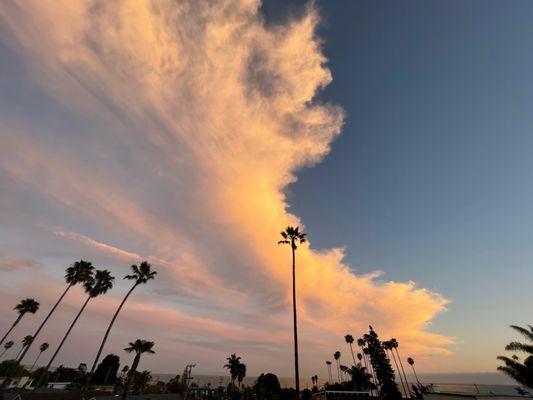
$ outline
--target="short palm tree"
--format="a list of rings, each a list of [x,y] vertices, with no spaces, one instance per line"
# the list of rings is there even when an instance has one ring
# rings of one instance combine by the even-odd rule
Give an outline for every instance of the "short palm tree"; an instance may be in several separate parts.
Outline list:
[[[360,391],[365,391],[371,389],[373,385],[371,380],[372,376],[368,372],[366,368],[360,362],[348,369],[348,372],[355,387],[355,390]]]
[[[131,384],[140,361],[141,355],[145,353],[153,354],[155,353],[152,349],[154,345],[154,342],[149,341],[141,339],[138,339],[134,342],[130,342],[128,347],[123,350],[129,353],[135,352],[135,357],[132,364],[130,369],[125,383],[123,392],[122,399],[125,399],[128,391]]]
[[[154,279],[157,272],[152,270],[151,266],[148,262],[144,261],[138,266],[136,265],[131,265],[132,274],[124,276],[124,279],[133,280],[134,282],[132,286],[124,297],[112,318],[105,333],[87,379],[87,383],[88,385],[95,370],[100,357],[111,330],[116,320],[126,301],[134,290],[140,285],[147,283],[150,280]]]
[[[246,375],[247,369],[246,365],[243,363],[241,363],[238,368],[237,375],[237,379],[239,386],[240,388]]]
[[[353,350],[352,344],[354,343],[354,339],[352,335],[348,334],[346,335],[345,336],[345,340],[347,344],[349,344],[350,349],[354,364],[355,365],[356,365],[355,356]]]
[[[65,280],[67,284],[66,288],[33,335],[34,342],[44,326],[72,286],[85,282],[92,277],[92,275],[94,268],[91,262],[81,260],[75,262],[66,269]],[[19,363],[21,363],[32,344],[26,347],[18,359]]]
[[[0,355],[0,358],[2,358],[7,351],[11,348],[13,347],[14,343],[13,341],[9,341],[4,344],[4,349]]]
[[[288,226],[285,230],[281,232],[282,240],[278,241],[278,244],[286,244],[291,246],[292,254],[292,279],[293,315],[293,325],[294,347],[295,377],[295,382],[296,392],[299,396],[300,391],[299,388],[299,376],[298,353],[298,340],[297,317],[296,294],[296,282],[295,273],[296,263],[295,254],[298,244],[306,242],[306,234],[300,231],[299,227],[293,228],[295,227]]]
[[[328,382],[331,382],[332,380],[332,375],[331,368],[332,362],[330,361],[326,361],[326,363],[328,370],[328,375],[329,379]]]
[[[45,342],[41,344],[39,349],[39,353],[33,363],[29,371],[30,372],[32,371],[36,364],[38,360],[42,354],[44,352],[49,348],[49,344],[46,342]]]
[[[9,329],[0,341],[0,346],[4,342],[14,328],[20,321],[24,315],[28,313],[35,314],[38,310],[40,305],[37,301],[32,298],[27,298],[20,301],[13,309],[17,311],[18,315],[17,317]]]
[[[46,368],[47,372],[61,349],[76,323],[88,304],[90,300],[100,295],[104,294],[113,287],[114,276],[113,278],[108,270],[96,270],[93,278],[85,281],[84,288],[87,295],[88,295],[80,310],[72,322],[53,355],[49,361],[45,368]],[[36,387],[39,387],[40,381]]]
[[[227,358],[227,364],[224,365],[224,368],[229,370],[231,376],[231,380],[232,386],[233,388],[235,385],[235,380],[237,379],[239,370],[241,363],[241,357],[236,356],[235,352],[228,357]]]
[[[518,382],[530,388],[533,388],[533,326],[529,325],[527,329],[516,325],[511,325],[511,328],[521,334],[529,343],[525,343],[514,341],[508,344],[505,348],[505,350],[514,352],[525,353],[523,361],[515,353],[512,357],[502,356],[497,356],[498,359],[504,362],[504,366],[499,366],[498,370],[503,372]]]
[[[24,349],[32,343],[33,339],[34,338],[30,335],[26,335],[21,342],[22,346],[20,350],[15,358],[18,359],[18,358]]]
[[[341,381],[340,372],[340,359],[341,355],[340,351],[336,351],[333,356],[337,363],[338,377],[339,382]]]

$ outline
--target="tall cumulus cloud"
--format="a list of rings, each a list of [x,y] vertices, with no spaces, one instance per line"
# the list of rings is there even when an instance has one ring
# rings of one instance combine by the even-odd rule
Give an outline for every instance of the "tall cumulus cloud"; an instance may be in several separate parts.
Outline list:
[[[40,235],[49,237],[47,255],[54,254],[53,245],[62,246],[116,265],[126,265],[146,257],[161,270],[144,302],[126,309],[117,337],[148,320],[154,329],[145,331],[164,348],[193,357],[186,349],[196,345],[195,358],[204,359],[208,369],[215,370],[220,362],[209,355],[243,351],[252,371],[259,372],[269,366],[287,374],[290,343],[290,250],[276,245],[281,227],[304,223],[289,211],[285,191],[299,169],[320,163],[343,126],[343,111],[339,106],[317,102],[316,94],[333,80],[315,32],[319,17],[316,7],[309,6],[303,15],[278,26],[265,25],[258,0],[191,1],[5,1],[0,3],[3,42],[18,59],[44,102],[53,104],[51,114],[65,116],[64,123],[38,119],[30,109],[2,118],[0,136],[4,153],[0,159],[1,181],[9,199],[0,203],[2,215],[18,226],[39,222]],[[445,308],[447,300],[410,282],[386,282],[380,274],[358,275],[343,263],[344,249],[318,250],[312,247],[312,242],[298,248],[298,282],[304,374],[322,366],[324,358],[341,346],[344,333],[361,334],[370,321],[385,335],[395,335],[410,353],[424,355],[447,353],[451,339],[426,330],[433,317]],[[19,219],[12,216],[14,208],[37,215],[37,219]],[[106,304],[88,317],[106,323]],[[28,196],[43,203],[41,215],[27,200]],[[75,255],[65,251],[53,256],[62,260]],[[106,300],[112,308],[121,294],[117,293]]]

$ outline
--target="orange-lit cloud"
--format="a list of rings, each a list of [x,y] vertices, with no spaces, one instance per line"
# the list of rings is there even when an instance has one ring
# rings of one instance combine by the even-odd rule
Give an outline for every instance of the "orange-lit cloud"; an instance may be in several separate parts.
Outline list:
[[[168,329],[177,331],[172,347],[185,343],[217,343],[221,354],[237,350],[240,342],[248,359],[267,363],[288,373],[286,360],[277,362],[268,357],[287,353],[290,345],[290,250],[276,245],[280,229],[290,224],[303,226],[303,221],[289,212],[284,190],[295,181],[298,169],[315,165],[330,152],[330,144],[341,131],[344,116],[340,107],[318,102],[314,97],[332,78],[315,31],[320,16],[311,5],[304,15],[283,25],[265,26],[255,0],[197,1],[34,1],[0,4],[0,17],[6,32],[6,41],[24,61],[32,80],[67,114],[80,123],[80,132],[69,131],[70,125],[43,133],[41,127],[13,119],[0,124],[0,136],[6,153],[0,167],[13,187],[31,187],[71,218],[83,218],[92,227],[89,234],[78,220],[66,227],[61,219],[47,218],[57,228],[48,230],[64,247],[79,243],[87,254],[111,258],[126,265],[145,257],[161,269],[163,278],[153,283],[154,293],[136,306],[140,313],[125,315],[138,321],[150,318],[154,338],[170,349]],[[426,331],[429,323],[446,306],[447,300],[410,282],[388,282],[380,274],[358,275],[343,263],[344,249],[315,250],[311,243],[298,248],[298,281],[304,373],[310,373],[342,345],[343,334],[360,335],[370,322],[385,336],[395,335],[407,352],[423,355],[446,353],[450,338]],[[252,371],[261,372],[261,365],[250,365]],[[209,363],[209,356],[197,356]],[[186,344],[179,351],[187,353]]]

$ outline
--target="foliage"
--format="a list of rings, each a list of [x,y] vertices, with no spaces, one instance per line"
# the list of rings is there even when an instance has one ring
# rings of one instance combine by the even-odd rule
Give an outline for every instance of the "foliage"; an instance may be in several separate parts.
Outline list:
[[[280,394],[281,388],[279,381],[276,375],[271,373],[262,374],[258,377],[254,387],[258,400],[277,400]]]
[[[227,358],[227,364],[224,365],[224,368],[229,370],[231,377],[232,385],[234,385],[239,373],[239,369],[241,364],[241,357],[236,356],[235,352],[228,357]]]
[[[144,284],[149,280],[154,279],[157,272],[151,270],[151,265],[144,260],[139,266],[135,265],[131,266],[132,271],[132,275],[126,275],[123,279],[135,280],[136,284]]]
[[[511,328],[521,334],[530,343],[525,343],[514,341],[508,344],[505,348],[505,350],[514,352],[513,357],[501,356],[496,357],[500,360],[504,362],[504,366],[499,366],[498,370],[503,372],[518,382],[530,388],[533,388],[533,326],[529,325],[527,329],[516,325],[511,325]],[[523,361],[516,353],[516,352],[524,354]]]
[[[298,400],[298,394],[296,390],[292,388],[282,388],[279,395],[279,400]]]
[[[372,366],[380,386],[380,394],[384,400],[401,400],[402,396],[396,384],[394,371],[376,332],[370,326],[370,330],[369,334],[365,334],[364,337],[370,357]]]
[[[354,390],[359,391],[366,391],[374,388],[376,386],[371,383],[371,376],[368,372],[366,368],[360,362],[358,364],[349,368],[347,372],[351,378],[351,383]]]
[[[113,385],[117,378],[117,374],[120,364],[120,360],[119,356],[112,354],[108,354],[97,367],[91,380],[92,383],[96,385],[102,385],[106,384]]]
[[[142,393],[146,387],[150,382],[152,378],[151,373],[151,371],[149,371],[145,370],[140,372],[136,370],[133,379],[133,389],[134,393]]]
[[[178,374],[173,378],[166,384],[168,393],[176,393],[181,394],[185,393],[186,389],[186,387],[181,381],[181,376]]]
[[[44,367],[40,367],[31,373],[31,377],[35,385],[38,382],[40,382],[39,387],[44,386],[49,382],[50,374],[48,370]]]
[[[86,378],[86,373],[81,372],[79,369],[71,368],[60,365],[50,376],[51,380],[56,381],[78,383],[83,383],[85,376]]]
[[[4,361],[0,363],[0,376],[16,377],[25,376],[29,374],[27,370],[16,360],[12,359]]]

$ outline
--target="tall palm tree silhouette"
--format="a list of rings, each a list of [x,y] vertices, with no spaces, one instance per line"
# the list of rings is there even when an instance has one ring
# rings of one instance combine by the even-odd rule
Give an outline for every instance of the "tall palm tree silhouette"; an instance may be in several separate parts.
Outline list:
[[[340,351],[336,351],[333,356],[336,361],[337,365],[338,378],[339,382],[341,381],[340,372],[340,359],[341,355]]]
[[[33,339],[34,338],[30,335],[26,335],[22,340],[21,342],[22,346],[17,355],[15,358],[15,359],[19,359],[18,358],[24,349],[32,343]]]
[[[345,340],[347,344],[349,344],[350,349],[354,364],[354,367],[356,364],[355,358],[352,345],[354,343],[354,339],[352,335],[348,334],[346,335],[345,336]]]
[[[330,361],[326,361],[326,363],[328,370],[328,376],[329,378],[328,383],[331,383],[332,379],[331,364],[333,363]]]
[[[399,344],[399,343],[396,338],[392,338],[390,341],[392,351],[396,351],[397,358],[400,365],[401,371],[403,375],[406,387],[408,388],[408,383],[404,368],[403,369],[403,364],[398,350]]]
[[[75,262],[66,269],[65,280],[67,284],[66,288],[40,325],[35,333],[33,334],[34,342],[42,329],[49,319],[72,286],[85,282],[92,277],[92,275],[94,268],[90,262],[82,260]],[[19,363],[21,363],[27,353],[27,352],[33,343],[26,347],[18,359]]]
[[[9,341],[4,344],[4,349],[0,355],[0,360],[8,350],[13,347],[14,343],[13,341]]]
[[[80,310],[72,322],[53,355],[49,361],[45,368],[48,371],[51,365],[57,356],[76,323],[88,304],[90,300],[100,295],[104,294],[113,287],[114,276],[113,278],[108,270],[96,270],[94,277],[84,282],[84,288],[87,295],[88,295]],[[40,386],[41,382],[37,383],[36,388]],[[44,377],[44,373],[41,377]]]
[[[412,357],[408,357],[407,361],[409,365],[411,365],[414,374],[418,384],[420,386],[421,384],[416,373],[416,371],[414,367],[414,363],[415,363],[413,358]]]
[[[0,341],[0,346],[9,335],[14,328],[20,321],[24,315],[28,313],[35,314],[38,310],[40,305],[37,301],[32,298],[27,298],[20,301],[13,309],[17,311],[18,315],[17,317],[9,329]]]
[[[88,375],[86,384],[89,384],[92,376],[95,370],[100,357],[112,327],[118,315],[122,309],[126,301],[134,290],[140,285],[147,283],[150,280],[154,279],[157,272],[152,270],[151,266],[147,261],[142,261],[139,266],[131,264],[132,274],[124,276],[124,279],[135,281],[132,286],[126,294],[115,312],[105,333],[90,371]]]
[[[409,398],[409,392],[407,388],[406,390],[406,384],[404,384],[404,380],[402,377],[401,370],[400,372],[399,367],[397,359],[395,356],[393,349],[393,345],[391,340],[388,341],[384,341],[383,340],[382,345],[385,350],[387,354],[391,353],[397,371],[400,378],[402,388],[407,398],[408,396]]]
[[[125,399],[130,386],[140,361],[141,355],[145,353],[153,354],[155,353],[152,349],[154,345],[154,342],[149,341],[141,339],[138,339],[134,342],[130,342],[128,348],[127,346],[124,350],[129,353],[135,352],[135,356],[134,360],[130,369],[125,383],[123,392],[122,399]]]
[[[299,387],[299,375],[298,352],[297,316],[296,293],[296,285],[295,270],[296,266],[295,253],[297,249],[297,244],[306,242],[306,233],[300,232],[299,227],[293,228],[295,227],[288,226],[285,230],[281,232],[282,240],[278,241],[278,244],[287,244],[291,246],[292,254],[292,272],[293,302],[293,324],[294,346],[295,378],[295,382],[296,392],[298,396],[300,392]]]
[[[29,371],[30,372],[32,371],[36,364],[38,360],[42,354],[44,352],[49,348],[49,344],[46,342],[45,342],[41,344],[39,349],[39,353],[33,363]]]

